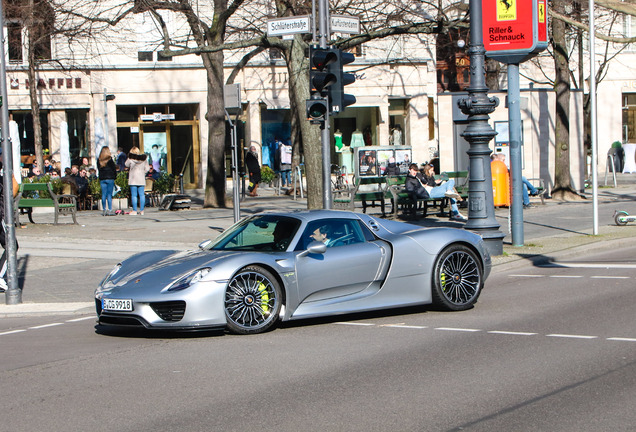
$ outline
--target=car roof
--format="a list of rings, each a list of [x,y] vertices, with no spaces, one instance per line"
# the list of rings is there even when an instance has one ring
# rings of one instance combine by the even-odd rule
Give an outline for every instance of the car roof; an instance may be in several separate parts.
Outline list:
[[[300,210],[289,212],[285,212],[271,211],[260,213],[254,216],[263,215],[273,215],[293,217],[304,220],[306,222],[310,222],[314,220],[327,219],[359,219],[359,217],[356,213],[347,211],[317,209],[319,210]]]

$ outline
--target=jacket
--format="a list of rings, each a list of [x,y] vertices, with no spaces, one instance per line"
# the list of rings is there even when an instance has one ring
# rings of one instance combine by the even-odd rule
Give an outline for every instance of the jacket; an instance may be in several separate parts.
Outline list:
[[[131,154],[125,162],[125,166],[129,169],[129,177],[128,184],[132,186],[145,186],[145,180],[146,174],[149,170],[149,164],[147,159],[147,155],[137,155]]]
[[[405,187],[408,193],[412,198],[421,199],[426,199],[430,198],[428,192],[424,186],[426,183],[421,173],[419,173],[415,176],[408,174],[405,183]]]
[[[100,180],[112,180],[116,179],[117,169],[116,165],[112,159],[111,158],[103,168],[98,162],[98,176]]]

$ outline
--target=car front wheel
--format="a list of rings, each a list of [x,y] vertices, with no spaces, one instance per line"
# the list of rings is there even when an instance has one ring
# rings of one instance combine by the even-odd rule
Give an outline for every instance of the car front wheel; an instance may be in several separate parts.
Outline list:
[[[233,333],[240,334],[252,334],[264,332],[276,322],[281,308],[281,289],[275,277],[269,271],[257,266],[248,266],[239,271],[230,281],[227,287],[225,295],[225,311],[228,329]]]
[[[434,304],[446,310],[457,311],[470,309],[477,300],[480,294],[483,282],[482,267],[479,259],[473,251],[464,245],[451,245],[442,251],[439,255],[434,268],[432,294]]]

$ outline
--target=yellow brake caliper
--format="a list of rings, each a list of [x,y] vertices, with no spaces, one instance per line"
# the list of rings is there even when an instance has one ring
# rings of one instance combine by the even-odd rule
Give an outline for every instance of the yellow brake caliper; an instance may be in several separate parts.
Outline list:
[[[269,313],[269,304],[268,306],[269,299],[269,295],[265,284],[261,282],[259,285],[258,290],[261,294],[261,307],[264,313],[267,314]]]

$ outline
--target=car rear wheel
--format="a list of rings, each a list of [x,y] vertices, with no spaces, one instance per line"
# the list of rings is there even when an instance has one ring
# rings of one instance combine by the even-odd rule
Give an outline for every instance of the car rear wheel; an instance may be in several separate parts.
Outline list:
[[[275,277],[269,271],[257,266],[248,266],[239,271],[230,281],[227,287],[225,295],[225,312],[227,320],[227,326],[230,331],[237,334],[252,334],[264,332],[276,322],[280,312],[282,295],[280,287]]]
[[[483,283],[482,266],[478,257],[471,249],[462,245],[451,245],[442,251],[437,260],[434,268],[432,294],[434,304],[446,310],[457,311],[470,309],[478,299]]]

